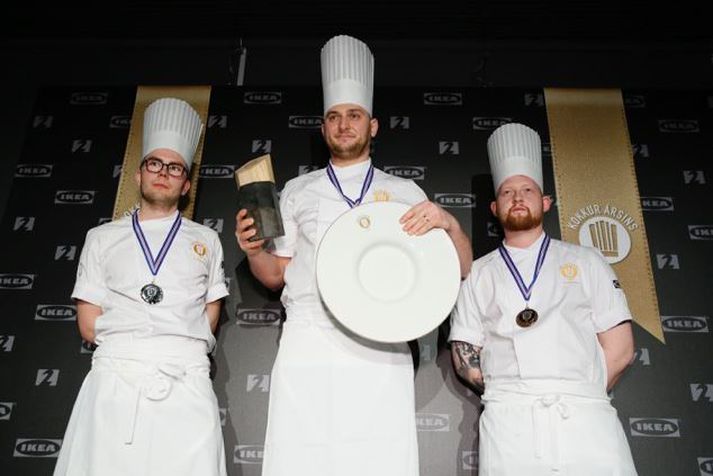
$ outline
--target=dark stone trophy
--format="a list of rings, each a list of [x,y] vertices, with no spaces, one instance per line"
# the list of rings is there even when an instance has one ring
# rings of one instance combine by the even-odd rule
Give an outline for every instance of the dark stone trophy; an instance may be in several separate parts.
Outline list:
[[[258,232],[248,241],[255,241],[263,239],[278,237],[284,235],[284,230],[280,212],[279,204],[270,154],[249,161],[235,171],[235,177],[238,188],[238,206],[240,210],[244,208],[248,211],[248,215],[255,220],[254,226]]]

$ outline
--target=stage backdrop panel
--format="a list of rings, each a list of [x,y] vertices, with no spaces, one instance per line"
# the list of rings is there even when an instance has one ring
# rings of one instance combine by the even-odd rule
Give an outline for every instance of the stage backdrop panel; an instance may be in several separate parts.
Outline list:
[[[81,341],[76,326],[76,309],[69,299],[86,230],[111,218],[137,87],[82,87],[47,87],[39,91],[0,232],[4,251],[0,266],[0,438],[0,466],[4,475],[48,475],[52,472],[74,400],[91,363],[92,347]],[[713,90],[683,91],[623,91],[625,109],[665,344],[635,324],[636,361],[612,394],[641,475],[713,475],[713,341],[710,330],[713,247],[713,160]],[[283,317],[278,294],[267,291],[252,278],[234,237],[237,192],[233,176],[235,168],[260,155],[271,153],[279,189],[292,177],[326,164],[327,154],[319,131],[322,104],[320,88],[211,87],[210,104],[193,219],[217,230],[222,240],[231,295],[226,301],[213,360],[214,385],[221,407],[229,475],[256,476],[260,474],[271,370]],[[495,248],[503,235],[488,209],[493,194],[485,140],[496,126],[516,120],[532,126],[542,137],[546,193],[555,194],[545,94],[538,89],[375,88],[375,114],[381,126],[373,148],[374,163],[395,175],[415,179],[432,199],[452,211],[472,238],[476,258]],[[477,425],[481,402],[453,376],[446,341],[448,326],[446,321],[439,329],[413,343],[422,476],[476,475]],[[561,236],[557,206],[546,216],[545,227],[553,237]]]

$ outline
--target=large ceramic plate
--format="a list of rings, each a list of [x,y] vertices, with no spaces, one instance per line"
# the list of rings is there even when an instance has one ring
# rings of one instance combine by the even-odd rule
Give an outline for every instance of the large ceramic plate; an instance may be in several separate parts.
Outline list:
[[[452,242],[443,229],[434,229],[421,236],[411,236],[403,231],[398,219],[411,207],[397,202],[372,202],[354,208],[340,216],[327,230],[318,247],[316,265],[317,282],[322,299],[334,316],[346,327],[357,334],[372,340],[382,342],[404,342],[423,336],[437,327],[449,314],[456,301],[460,284],[460,270],[457,253]]]

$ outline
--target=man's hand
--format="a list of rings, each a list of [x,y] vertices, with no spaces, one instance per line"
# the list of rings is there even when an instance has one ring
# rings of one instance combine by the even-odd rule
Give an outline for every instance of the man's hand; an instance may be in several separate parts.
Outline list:
[[[441,228],[448,232],[453,225],[454,218],[450,214],[446,212],[438,205],[430,201],[426,200],[414,206],[409,210],[400,218],[400,222],[403,226],[403,230],[410,235],[422,235],[434,228]]]
[[[257,233],[257,231],[254,226],[254,219],[247,216],[247,209],[240,209],[236,216],[236,225],[235,234],[239,248],[249,257],[254,256],[262,252],[265,240],[249,241],[249,239]]]

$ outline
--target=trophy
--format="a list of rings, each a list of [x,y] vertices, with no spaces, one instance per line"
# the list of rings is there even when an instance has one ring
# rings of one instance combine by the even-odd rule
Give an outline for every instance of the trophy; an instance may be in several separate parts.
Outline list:
[[[240,210],[244,208],[248,211],[248,215],[254,219],[254,226],[258,232],[248,240],[254,241],[282,236],[284,232],[270,155],[268,154],[249,161],[235,171],[235,177],[238,188],[238,206]]]

